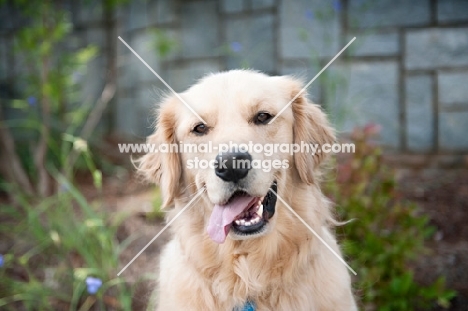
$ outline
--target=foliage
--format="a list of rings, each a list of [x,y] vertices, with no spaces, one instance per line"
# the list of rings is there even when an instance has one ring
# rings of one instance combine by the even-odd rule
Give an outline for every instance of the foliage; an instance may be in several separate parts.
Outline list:
[[[393,172],[383,163],[381,151],[369,141],[379,130],[376,125],[369,125],[363,129],[355,130],[352,135],[352,141],[355,145],[355,153],[339,162],[337,181],[331,176],[326,186],[327,193],[336,203],[340,219],[354,219],[337,230],[344,234],[343,251],[351,261],[351,266],[358,271],[356,286],[364,310],[426,310],[436,302],[441,306],[447,307],[455,292],[445,289],[444,279],[440,278],[430,286],[422,286],[415,282],[412,272],[407,265],[425,250],[424,241],[434,233],[434,228],[428,225],[428,217],[420,215],[417,206],[402,199],[398,193]]]
[[[152,33],[153,39],[152,46],[157,53],[160,58],[163,59],[165,58],[175,51],[178,47],[178,42],[170,37],[167,33],[160,29],[156,28],[151,31]]]
[[[62,187],[60,192],[32,205],[26,197],[19,195],[14,196],[20,207],[10,204],[3,205],[0,209],[0,217],[3,221],[0,231],[0,235],[8,241],[14,241],[4,257],[4,265],[0,269],[0,310],[15,310],[21,307],[30,310],[87,310],[94,306],[101,310],[108,309],[131,310],[132,296],[134,288],[124,282],[123,278],[115,277],[118,270],[118,256],[129,242],[129,239],[120,243],[115,239],[117,229],[123,217],[110,218],[97,210],[101,208],[99,201],[89,203],[78,190],[61,175],[57,175],[57,180]]]
[[[108,309],[131,310],[133,287],[115,275],[118,271],[118,257],[130,240],[119,243],[116,239],[116,231],[122,220],[121,216],[108,217],[102,210],[100,200],[89,203],[73,184],[72,176],[76,168],[85,168],[90,171],[97,191],[101,190],[103,176],[93,160],[88,139],[94,131],[104,109],[113,96],[115,89],[109,81],[97,102],[84,98],[80,80],[85,74],[91,60],[98,55],[98,49],[92,45],[71,51],[67,46],[72,39],[71,34],[72,28],[69,13],[61,9],[61,3],[53,1],[0,1],[0,6],[7,5],[20,15],[23,27],[15,32],[15,61],[20,69],[16,78],[14,99],[0,102],[0,189],[8,196],[8,200],[0,199],[0,235],[2,239],[2,253],[0,257],[0,310],[101,310]],[[110,10],[123,0],[104,0],[104,10]]]
[[[149,220],[157,220],[164,219],[165,215],[165,211],[161,209],[162,203],[163,203],[160,191],[159,187],[158,189],[157,187],[154,191],[152,203],[152,208],[150,212],[145,217]]]
[[[21,68],[17,80],[20,85],[14,100],[5,101],[0,112],[0,120],[5,119],[0,130],[0,137],[3,144],[3,155],[13,164],[0,166],[0,171],[7,182],[16,185],[29,195],[46,196],[58,190],[50,173],[50,169],[57,169],[70,177],[77,163],[86,165],[86,160],[79,156],[82,150],[87,148],[87,133],[92,132],[96,124],[100,114],[94,113],[93,102],[82,99],[79,79],[86,73],[87,65],[99,53],[95,46],[87,46],[68,53],[66,47],[69,41],[72,28],[69,14],[50,1],[17,1],[12,4],[15,10],[22,13],[22,18],[27,21],[26,26],[18,30],[15,35],[15,56]],[[112,94],[105,101],[113,97],[113,92],[107,92]],[[76,148],[80,143],[82,148]]]

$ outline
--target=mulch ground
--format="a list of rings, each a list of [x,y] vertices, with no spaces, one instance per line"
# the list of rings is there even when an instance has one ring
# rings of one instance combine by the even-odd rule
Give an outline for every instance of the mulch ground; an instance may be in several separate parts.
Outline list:
[[[399,181],[400,189],[406,198],[416,202],[421,208],[422,212],[430,216],[430,223],[438,229],[432,240],[428,242],[429,253],[422,256],[416,266],[416,278],[421,282],[426,284],[433,281],[439,276],[445,276],[447,286],[458,291],[458,295],[453,301],[450,310],[468,310],[468,170],[443,170],[428,169],[415,172],[406,170],[399,171]]]

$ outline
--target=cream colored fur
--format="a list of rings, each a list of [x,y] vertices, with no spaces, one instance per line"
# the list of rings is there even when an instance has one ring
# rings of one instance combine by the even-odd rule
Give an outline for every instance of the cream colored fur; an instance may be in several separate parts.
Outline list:
[[[349,273],[342,263],[278,200],[275,214],[270,221],[270,231],[263,236],[241,241],[228,237],[223,245],[213,242],[205,231],[213,205],[225,198],[226,186],[209,170],[189,170],[184,166],[186,161],[196,156],[202,159],[213,159],[217,154],[149,154],[140,159],[139,170],[150,180],[160,185],[164,198],[164,205],[170,208],[168,220],[175,216],[199,190],[206,190],[171,226],[173,237],[161,254],[160,275],[158,290],[158,310],[231,310],[244,304],[248,299],[254,301],[258,311],[271,310],[297,311],[304,310],[356,310]],[[250,139],[262,143],[288,142],[331,143],[336,139],[320,107],[309,103],[303,94],[272,124],[258,127],[247,122],[254,111],[267,110],[275,114],[295,96],[303,86],[300,82],[290,77],[271,77],[255,72],[238,70],[208,76],[181,95],[207,122],[211,129],[206,136],[196,137],[190,134],[190,129],[199,121],[176,97],[169,97],[160,106],[156,133],[147,140],[151,143],[184,142],[201,143],[209,140],[218,143],[230,140],[244,142]],[[320,190],[320,165],[325,155],[297,154],[293,157],[286,154],[273,155],[273,158],[290,160],[291,168],[254,173],[249,176],[253,192],[258,196],[265,195],[273,179],[278,181],[278,193],[336,252],[340,253],[333,232],[332,206]],[[253,158],[265,158],[262,154]]]

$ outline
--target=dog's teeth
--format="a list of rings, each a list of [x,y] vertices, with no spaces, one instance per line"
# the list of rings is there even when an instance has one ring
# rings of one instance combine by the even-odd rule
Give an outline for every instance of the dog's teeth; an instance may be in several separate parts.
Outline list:
[[[241,224],[240,220],[235,220],[235,222],[238,226],[239,225]]]
[[[263,214],[263,204],[261,204],[257,212],[257,213],[261,218]]]
[[[250,226],[251,224],[251,222],[250,221],[246,221],[244,225],[246,226]]]
[[[246,221],[243,219],[241,219],[240,222],[241,225],[245,225]]]

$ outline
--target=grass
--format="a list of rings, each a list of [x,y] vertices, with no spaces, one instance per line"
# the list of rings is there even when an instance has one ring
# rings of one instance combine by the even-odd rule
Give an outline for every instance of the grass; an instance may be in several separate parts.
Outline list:
[[[31,200],[19,194],[15,196],[16,204],[3,204],[0,208],[0,217],[3,223],[0,229],[0,234],[8,243],[8,250],[3,256],[4,261],[0,271],[0,310],[15,310],[22,308],[29,310],[78,310],[83,311],[95,308],[101,309],[132,310],[132,296],[135,285],[130,285],[122,278],[116,276],[119,266],[119,256],[130,240],[119,243],[116,239],[116,230],[123,220],[123,215],[112,218],[105,214],[100,201],[90,202],[71,184],[61,177],[62,191],[41,201]],[[93,278],[98,281],[92,284]]]
[[[152,210],[145,217],[149,220],[160,220],[164,219],[165,215],[165,211],[161,209],[162,203],[163,203],[160,191],[159,187],[158,189],[157,187],[154,191],[152,203]]]

